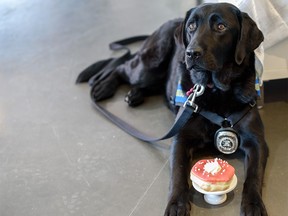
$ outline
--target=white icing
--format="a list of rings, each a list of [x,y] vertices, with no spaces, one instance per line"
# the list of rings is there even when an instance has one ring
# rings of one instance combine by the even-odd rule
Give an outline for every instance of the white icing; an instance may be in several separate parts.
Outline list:
[[[216,158],[213,162],[208,161],[204,166],[204,171],[208,173],[211,173],[213,175],[220,171],[221,169],[221,167],[218,162]]]

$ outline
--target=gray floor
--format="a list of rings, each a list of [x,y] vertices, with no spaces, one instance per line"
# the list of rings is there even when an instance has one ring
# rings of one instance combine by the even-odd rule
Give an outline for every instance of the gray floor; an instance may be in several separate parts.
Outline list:
[[[97,60],[115,55],[107,49],[108,42],[132,35],[150,33],[161,24],[168,19],[184,15],[186,10],[193,6],[193,1],[153,0],[88,0],[84,1],[70,0],[63,1],[51,0],[47,1],[27,0],[0,0],[0,165],[0,216],[64,216],[68,215],[87,216],[97,215],[106,216],[116,215],[121,216],[133,216],[162,215],[167,201],[169,178],[169,141],[164,142],[163,147],[147,145],[130,137],[118,129],[93,110],[90,102],[88,85],[74,85],[76,77],[81,70]],[[288,210],[288,193],[286,184],[288,176],[288,104],[280,96],[276,100],[268,101],[261,112],[266,128],[266,136],[271,152],[268,164],[263,195],[268,211],[273,216],[286,215]],[[106,101],[107,108],[142,130],[155,135],[163,134],[169,127],[173,120],[172,114],[162,106],[162,97],[150,97],[144,105],[136,109],[128,108],[122,100],[127,88],[123,86],[112,100]],[[226,203],[218,207],[213,207],[205,204],[201,195],[191,191],[192,215],[219,215],[224,216],[239,215],[242,185],[244,177],[242,155],[225,157],[235,168],[240,182],[234,192],[230,193]],[[287,95],[287,81],[276,95]],[[273,87],[268,87],[265,93],[273,98]]]

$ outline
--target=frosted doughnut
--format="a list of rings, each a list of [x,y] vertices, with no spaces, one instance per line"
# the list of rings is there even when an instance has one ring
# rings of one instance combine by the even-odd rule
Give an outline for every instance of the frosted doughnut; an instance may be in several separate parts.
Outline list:
[[[230,185],[232,181],[232,179],[235,173],[235,170],[227,161],[217,158],[213,159],[207,159],[198,161],[192,168],[191,171],[190,175],[190,179],[201,188],[206,191],[212,192],[213,191],[223,191],[227,189]]]

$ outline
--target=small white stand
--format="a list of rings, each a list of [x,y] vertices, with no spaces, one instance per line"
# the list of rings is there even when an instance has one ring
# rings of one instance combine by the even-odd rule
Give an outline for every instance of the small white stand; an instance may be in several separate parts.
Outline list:
[[[193,182],[192,183],[193,187],[199,192],[203,194],[204,194],[204,200],[208,203],[212,205],[217,205],[221,204],[225,202],[227,198],[227,193],[231,192],[236,186],[237,184],[237,178],[235,174],[232,179],[232,181],[229,187],[224,191],[219,191],[209,192],[202,189],[197,185]]]

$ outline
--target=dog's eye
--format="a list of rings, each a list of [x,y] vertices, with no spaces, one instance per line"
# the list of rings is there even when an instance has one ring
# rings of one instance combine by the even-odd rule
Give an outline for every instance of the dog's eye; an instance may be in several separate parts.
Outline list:
[[[195,31],[197,27],[197,25],[195,21],[193,22],[191,22],[188,27],[191,32]]]
[[[221,23],[217,25],[217,30],[220,31],[224,31],[226,28],[227,27],[223,24]]]

